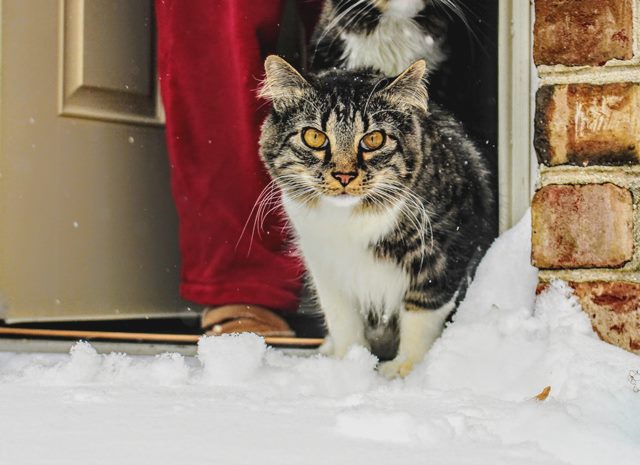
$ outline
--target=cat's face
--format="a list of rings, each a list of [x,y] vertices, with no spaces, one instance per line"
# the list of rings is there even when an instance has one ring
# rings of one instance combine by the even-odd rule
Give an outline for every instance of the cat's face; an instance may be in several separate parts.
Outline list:
[[[331,71],[305,79],[283,60],[277,57],[268,57],[266,64],[267,77],[261,95],[273,101],[273,112],[264,124],[261,140],[261,154],[274,180],[291,199],[309,203],[322,199],[327,199],[337,204],[389,205],[401,197],[400,193],[412,179],[412,174],[421,157],[420,145],[422,136],[419,121],[427,113],[427,95],[423,80],[425,62],[419,61],[394,80],[366,74],[343,71]]]

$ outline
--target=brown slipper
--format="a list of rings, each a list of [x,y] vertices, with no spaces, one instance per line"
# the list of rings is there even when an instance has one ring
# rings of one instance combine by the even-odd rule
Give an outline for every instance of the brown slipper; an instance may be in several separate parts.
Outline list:
[[[273,312],[262,307],[250,305],[241,305],[228,305],[212,308],[205,309],[201,317],[201,326],[207,335],[217,335],[235,333],[249,332],[257,334],[261,336],[278,337],[293,337],[295,334],[284,319]]]

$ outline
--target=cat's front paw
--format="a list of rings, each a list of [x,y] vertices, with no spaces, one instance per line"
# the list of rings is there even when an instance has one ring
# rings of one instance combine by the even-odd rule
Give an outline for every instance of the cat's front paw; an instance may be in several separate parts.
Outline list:
[[[348,354],[353,347],[358,346],[362,347],[370,351],[370,346],[366,341],[360,342],[354,342],[350,344],[336,344],[335,340],[331,336],[327,336],[322,344],[318,347],[318,352],[322,355],[338,359],[342,359]]]
[[[318,347],[318,352],[322,355],[324,355],[330,357],[334,356],[335,352],[335,346],[333,340],[330,336],[326,336],[323,343]]]
[[[413,369],[416,363],[412,358],[396,358],[392,360],[380,363],[378,366],[378,370],[382,375],[388,379],[394,379],[399,377],[403,378],[407,376]]]

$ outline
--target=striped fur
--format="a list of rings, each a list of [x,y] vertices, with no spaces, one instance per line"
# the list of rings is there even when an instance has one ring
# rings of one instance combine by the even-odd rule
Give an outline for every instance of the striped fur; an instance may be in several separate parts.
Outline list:
[[[457,121],[435,105],[426,106],[427,96],[423,78],[425,63],[420,60],[395,79],[371,73],[334,70],[303,77],[281,59],[272,56],[266,61],[267,77],[262,94],[273,101],[274,109],[264,124],[260,143],[262,159],[283,196],[284,205],[319,299],[333,343],[324,349],[340,357],[354,344],[366,345],[379,357],[392,360],[381,369],[389,376],[404,375],[419,361],[443,327],[444,321],[461,297],[476,264],[489,243],[492,198],[483,161]],[[304,145],[304,129],[312,127],[327,135],[326,146],[316,150]],[[365,134],[381,130],[385,137],[382,147],[368,152],[360,142]],[[335,173],[352,173],[356,177],[344,187],[335,177]]]

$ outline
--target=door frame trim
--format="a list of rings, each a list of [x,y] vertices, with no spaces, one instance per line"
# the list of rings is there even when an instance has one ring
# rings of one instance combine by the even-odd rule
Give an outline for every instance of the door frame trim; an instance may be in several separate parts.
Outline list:
[[[535,76],[532,61],[532,41],[533,5],[527,1],[501,0],[499,4],[499,24],[498,43],[499,49],[498,94],[498,165],[499,219],[500,233],[514,225],[529,208],[537,170],[537,164],[533,155],[533,93]]]

